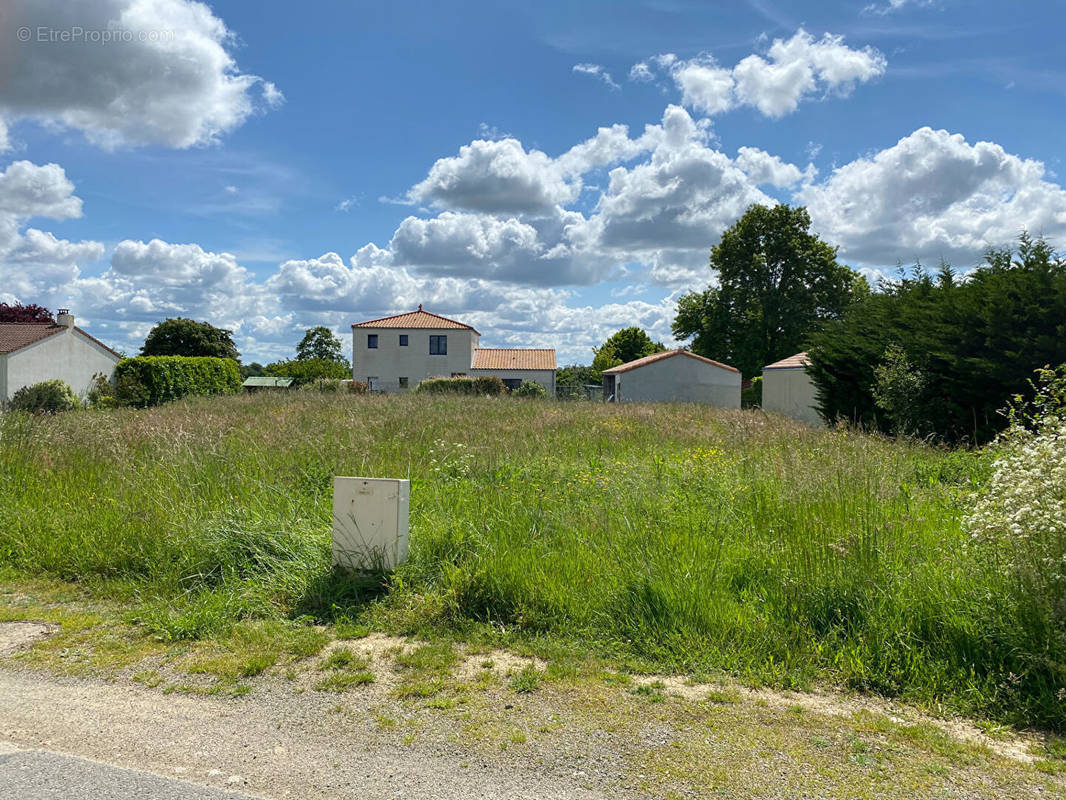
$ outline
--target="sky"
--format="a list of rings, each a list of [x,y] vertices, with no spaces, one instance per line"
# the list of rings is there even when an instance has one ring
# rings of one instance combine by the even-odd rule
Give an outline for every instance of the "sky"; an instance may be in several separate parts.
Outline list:
[[[351,323],[424,307],[474,325],[488,347],[555,347],[560,363],[589,363],[595,347],[620,328],[636,324],[669,345],[677,296],[713,284],[709,250],[752,203],[806,205],[815,232],[838,249],[839,260],[875,278],[916,262],[972,269],[987,247],[1008,244],[1024,229],[1066,243],[1061,131],[1066,129],[1066,72],[1060,56],[1066,5],[1054,2],[1005,3],[980,0],[908,0],[708,3],[683,0],[432,2],[192,2],[188,0],[0,0],[0,300],[70,308],[83,328],[119,350],[135,355],[151,326],[165,317],[186,316],[231,329],[245,361],[290,358],[306,327],[327,324],[351,350]]]

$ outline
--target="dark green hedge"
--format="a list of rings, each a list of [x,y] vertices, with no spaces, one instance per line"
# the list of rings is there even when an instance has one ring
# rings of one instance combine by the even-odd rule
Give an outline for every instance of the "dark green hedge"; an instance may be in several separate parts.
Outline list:
[[[117,399],[122,404],[144,407],[163,403],[187,396],[227,394],[237,394],[241,389],[242,382],[237,362],[228,358],[167,356],[125,358],[116,366],[115,375]]]
[[[432,378],[422,381],[415,391],[426,393],[471,395],[475,396],[486,395],[501,395],[507,390],[501,379],[495,376],[484,376],[478,377]]]

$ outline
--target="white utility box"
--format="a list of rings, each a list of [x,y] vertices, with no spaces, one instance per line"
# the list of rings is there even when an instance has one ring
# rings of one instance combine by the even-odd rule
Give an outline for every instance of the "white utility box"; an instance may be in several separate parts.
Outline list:
[[[355,571],[370,571],[391,570],[406,560],[408,552],[408,533],[410,486],[409,480],[336,476],[334,480],[333,511],[333,540],[332,544],[333,564]]]

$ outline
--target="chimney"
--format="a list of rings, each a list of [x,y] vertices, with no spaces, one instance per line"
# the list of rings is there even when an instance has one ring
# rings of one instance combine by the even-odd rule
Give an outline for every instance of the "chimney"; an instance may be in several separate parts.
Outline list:
[[[59,326],[63,326],[69,328],[74,328],[74,316],[65,308],[60,308],[56,316],[56,324]]]

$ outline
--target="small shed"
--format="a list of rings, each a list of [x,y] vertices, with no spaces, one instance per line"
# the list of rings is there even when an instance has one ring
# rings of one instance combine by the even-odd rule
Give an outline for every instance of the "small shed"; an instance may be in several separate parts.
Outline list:
[[[741,374],[735,367],[700,356],[683,349],[678,349],[648,356],[603,371],[603,398],[609,402],[677,402],[700,403],[726,408],[741,408]]]
[[[824,424],[816,408],[815,387],[807,371],[809,360],[806,352],[802,352],[763,367],[762,408],[767,411],[781,414],[815,426],[820,426]]]
[[[252,393],[263,390],[286,389],[292,385],[294,379],[290,377],[254,376],[245,379],[242,385],[246,392]]]

